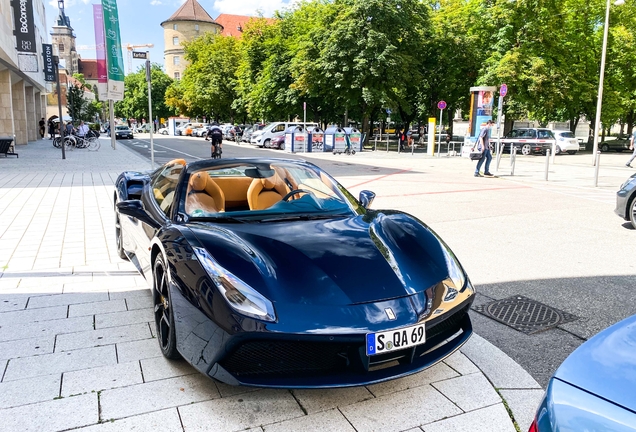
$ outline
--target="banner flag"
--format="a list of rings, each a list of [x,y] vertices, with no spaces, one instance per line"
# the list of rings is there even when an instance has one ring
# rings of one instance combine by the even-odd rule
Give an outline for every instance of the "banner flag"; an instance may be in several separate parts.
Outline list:
[[[123,59],[117,5],[116,0],[102,0],[102,5],[104,26],[104,30],[106,45],[107,69],[108,79],[108,99],[115,101],[123,100],[124,96],[124,63]]]
[[[108,99],[108,80],[104,33],[104,24],[102,6],[101,4],[93,4],[95,37],[97,65],[98,85],[97,83],[98,91],[98,98],[103,101]]]
[[[16,40],[16,49],[18,53],[18,65],[20,70],[24,72],[38,72],[38,65],[37,50],[33,9],[33,4],[32,0],[14,0],[10,3],[13,7],[14,27],[14,33]]]
[[[55,67],[53,59],[53,48],[52,44],[42,44],[42,48],[44,60],[44,69],[45,81],[50,82],[56,82],[56,76]]]

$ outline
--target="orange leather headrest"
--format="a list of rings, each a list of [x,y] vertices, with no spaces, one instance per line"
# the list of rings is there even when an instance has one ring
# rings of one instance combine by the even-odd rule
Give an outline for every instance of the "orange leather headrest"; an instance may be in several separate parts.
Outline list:
[[[205,172],[200,172],[191,176],[190,183],[191,187],[191,191],[199,192],[205,190],[207,182],[207,178],[210,176]]]

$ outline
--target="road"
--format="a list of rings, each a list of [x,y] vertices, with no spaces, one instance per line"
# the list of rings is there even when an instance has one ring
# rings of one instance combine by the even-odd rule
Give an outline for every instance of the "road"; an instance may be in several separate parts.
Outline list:
[[[600,188],[590,188],[593,169],[589,165],[590,155],[558,156],[556,165],[550,169],[551,182],[542,181],[543,160],[536,156],[519,159],[515,177],[503,176],[493,179],[472,177],[473,163],[461,158],[430,158],[367,152],[355,156],[313,155],[292,155],[283,152],[227,143],[222,157],[256,156],[306,158],[327,170],[356,195],[363,189],[372,189],[378,194],[373,208],[394,208],[411,213],[427,223],[449,244],[461,261],[478,290],[475,306],[512,296],[525,296],[576,316],[576,320],[552,329],[531,335],[524,334],[476,312],[471,313],[476,333],[498,346],[525,368],[544,386],[563,359],[585,340],[617,321],[636,313],[634,290],[636,283],[636,263],[634,259],[634,243],[636,231],[613,214],[615,189],[634,171],[623,167],[625,156],[610,154],[602,156],[606,166],[601,173]],[[209,145],[202,139],[190,138],[160,137],[155,142],[158,164],[178,157],[193,161],[209,156]],[[118,141],[149,158],[148,139],[136,139],[128,142]]]

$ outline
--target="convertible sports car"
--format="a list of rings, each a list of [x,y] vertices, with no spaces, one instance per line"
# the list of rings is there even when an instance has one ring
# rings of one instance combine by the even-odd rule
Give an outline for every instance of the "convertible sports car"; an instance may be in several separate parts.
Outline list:
[[[459,348],[473,334],[468,311],[474,298],[474,289],[453,252],[431,229],[414,217],[398,211],[370,210],[375,193],[362,191],[358,200],[319,167],[307,162],[281,159],[245,159],[203,160],[188,164],[183,160],[172,161],[152,172],[123,172],[116,181],[115,200],[117,246],[121,257],[130,259],[152,286],[157,336],[163,355],[172,359],[183,357],[202,373],[228,384],[288,388],[344,387],[369,384],[409,375],[435,364]]]

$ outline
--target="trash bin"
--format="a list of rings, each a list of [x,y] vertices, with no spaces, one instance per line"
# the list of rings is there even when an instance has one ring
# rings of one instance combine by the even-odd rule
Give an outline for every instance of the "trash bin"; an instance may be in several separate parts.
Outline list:
[[[293,126],[288,128],[285,132],[285,136],[284,151],[288,153],[307,152],[306,135],[305,130],[300,126]]]
[[[354,151],[361,152],[363,145],[362,135],[360,131],[354,127],[348,127],[344,128],[344,130],[348,137],[351,146],[351,150]]]
[[[308,143],[311,143],[310,145],[308,144],[308,152],[324,152],[324,132],[321,128],[317,127],[311,127],[308,131],[309,135],[308,139]]]
[[[324,135],[324,148],[323,148],[325,152],[332,152],[335,154],[344,153],[346,149],[346,133],[343,129],[336,126],[333,126],[326,129]]]

